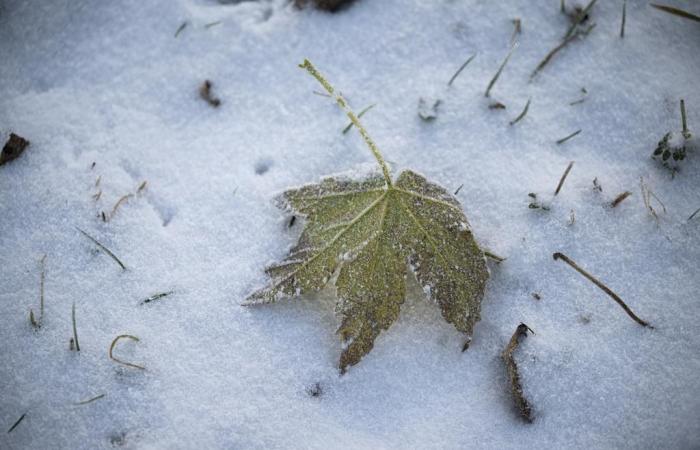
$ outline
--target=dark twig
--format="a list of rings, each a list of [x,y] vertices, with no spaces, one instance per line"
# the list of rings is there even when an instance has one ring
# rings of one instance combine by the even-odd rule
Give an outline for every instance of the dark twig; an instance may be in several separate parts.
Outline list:
[[[115,338],[112,342],[109,349],[109,357],[116,362],[123,365],[134,368],[145,370],[145,367],[135,364],[123,361],[113,356],[113,350],[117,342],[121,339],[130,339],[139,342],[139,338],[135,336],[124,334],[126,335],[120,335]]]
[[[610,203],[611,208],[615,208],[617,206],[633,193],[626,191],[625,191],[621,193]]]
[[[696,22],[700,22],[700,16],[691,13],[671,6],[656,4],[651,3],[650,6],[660,10],[677,16],[696,21]]]
[[[688,130],[686,112],[684,99],[680,99],[680,105],[682,124],[682,135],[687,139],[691,136]]]
[[[206,29],[208,29],[214,26],[218,25],[222,23],[222,21],[218,20],[220,21],[217,21],[205,24],[204,27]]]
[[[653,329],[654,327],[647,322],[638,317],[625,303],[618,295],[600,281],[579,266],[572,260],[568,257],[560,252],[553,253],[554,260],[561,259],[582,275],[593,283],[607,294],[620,305],[623,309],[634,321],[643,326]]]
[[[174,291],[167,291],[169,292],[164,292],[155,294],[141,301],[141,304],[146,304],[151,302],[173,294]]]
[[[517,365],[512,355],[518,347],[520,338],[526,337],[528,331],[535,334],[526,324],[520,323],[513,334],[508,344],[501,355],[506,367],[507,372],[513,398],[522,418],[529,423],[533,422],[532,408],[524,395]]]
[[[78,338],[76,322],[75,309],[75,303],[73,303],[72,308],[72,322],[73,334],[73,338],[75,345],[75,350],[79,352],[80,350],[79,342]]]
[[[485,92],[485,97],[490,97],[490,92],[492,88],[495,84],[511,56],[514,50],[517,48],[518,44],[514,43],[509,51],[507,55],[499,67],[496,73],[489,83]]]
[[[454,192],[454,193],[452,194],[456,196],[460,191],[464,185],[465,184],[461,184]]]
[[[175,33],[173,37],[177,38],[181,32],[185,29],[188,24],[187,20],[186,22],[185,20],[178,28]]]
[[[512,121],[510,123],[511,126],[515,124],[525,117],[528,111],[531,101],[529,98],[522,112]]]
[[[687,220],[689,221],[691,220],[700,212],[700,208],[699,207],[696,211],[691,214]]]
[[[554,194],[554,196],[558,195],[574,163],[572,160],[568,165],[561,177]]]
[[[467,59],[454,74],[450,79],[447,84],[448,87],[452,85],[452,84],[455,80],[471,61],[476,57],[476,53],[475,53]]]
[[[489,251],[486,250],[483,252],[485,257],[492,259],[497,263],[499,263],[499,264],[507,259],[507,258],[497,255]]]
[[[581,133],[582,130],[580,129],[563,138],[556,141],[556,144],[559,145],[564,143],[570,139]]]
[[[577,27],[581,24],[588,15],[590,11],[594,5],[598,0],[591,0],[583,10],[581,10],[575,18],[567,32],[564,37],[565,41],[569,37],[576,34]]]
[[[34,315],[33,311],[30,307],[30,312],[29,317],[30,323],[37,329],[41,327],[43,319],[44,311],[44,302],[45,280],[45,260],[47,255],[45,254],[40,261],[41,266],[40,283],[40,303],[39,318],[37,321]]]
[[[621,25],[620,32],[620,38],[624,38],[625,27],[626,19],[626,0],[623,0],[622,13]]]
[[[25,411],[19,418],[10,428],[7,432],[8,434],[12,432],[23,420],[25,417],[27,413]]]
[[[96,396],[86,400],[75,403],[73,404],[77,406],[88,404],[97,400],[104,398],[107,395],[105,394],[100,394]]]
[[[125,266],[114,253],[107,248],[99,242],[94,238],[81,229],[76,227],[76,231],[77,230],[96,245],[104,252],[114,260],[123,270],[127,270]]]

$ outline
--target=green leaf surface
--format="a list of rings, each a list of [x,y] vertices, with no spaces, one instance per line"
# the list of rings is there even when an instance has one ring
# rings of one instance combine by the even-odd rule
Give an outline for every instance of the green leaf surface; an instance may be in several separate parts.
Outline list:
[[[334,282],[337,299],[337,312],[341,320],[338,332],[344,344],[340,360],[341,372],[357,362],[373,348],[375,339],[397,319],[406,295],[406,275],[412,272],[429,298],[437,303],[445,320],[467,335],[471,335],[474,325],[480,318],[480,304],[488,277],[484,255],[473,237],[467,220],[457,200],[444,189],[412,171],[408,170],[401,173],[394,183],[389,184],[383,176],[375,176],[359,181],[332,178],[282,194],[282,204],[307,219],[298,242],[283,261],[267,269],[271,282],[269,286],[252,294],[247,300],[248,304],[268,303],[322,289],[329,282]]]

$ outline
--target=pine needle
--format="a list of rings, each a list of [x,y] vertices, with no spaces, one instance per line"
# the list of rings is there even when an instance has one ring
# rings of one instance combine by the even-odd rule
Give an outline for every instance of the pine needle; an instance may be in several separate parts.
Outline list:
[[[700,208],[699,207],[696,211],[691,214],[687,220],[689,221],[691,220],[700,212]]]
[[[511,126],[515,124],[525,117],[528,111],[531,101],[529,98],[522,112],[512,121],[510,123]]]
[[[472,60],[476,57],[477,53],[475,53],[467,59],[454,74],[448,82],[447,85],[448,87],[452,85],[452,84],[455,80]]]
[[[621,25],[620,32],[620,38],[624,38],[625,27],[626,19],[626,0],[623,0],[622,13]]]
[[[633,193],[629,192],[631,191],[624,191],[615,198],[610,204],[611,208],[615,208],[617,206]]]
[[[75,304],[73,301],[72,310],[72,322],[73,334],[73,338],[75,345],[75,350],[79,352],[80,350],[79,342],[78,338],[76,322],[75,308]]]
[[[118,209],[121,205],[122,203],[126,201],[134,195],[132,194],[127,194],[123,196],[115,203],[109,216],[111,220],[115,215]]]
[[[96,396],[86,400],[75,403],[73,404],[77,406],[88,404],[92,402],[96,401],[105,397],[107,395],[105,394],[100,394]]]
[[[559,182],[555,191],[554,196],[558,195],[574,163],[572,160],[568,165],[563,174]]]
[[[559,252],[553,254],[554,261],[555,260],[561,259],[578,272],[593,283],[611,297],[634,321],[643,326],[653,329],[654,327],[647,322],[638,317],[625,303],[618,295],[600,281],[580,267],[572,260],[565,255]]]
[[[563,138],[556,141],[556,144],[559,145],[564,143],[570,139],[581,133],[582,130],[580,129]]]
[[[7,434],[11,433],[23,420],[25,417],[27,413],[25,411],[19,418],[10,428],[7,432]]]
[[[514,50],[518,47],[518,43],[514,43],[509,51],[507,55],[499,67],[496,73],[489,83],[485,92],[485,97],[489,97],[491,89],[492,89],[510,58]]]
[[[177,38],[181,32],[185,29],[188,24],[187,20],[186,22],[185,20],[178,28],[175,33],[173,37]]]
[[[77,230],[101,249],[105,253],[113,259],[123,270],[127,270],[125,266],[119,259],[115,254],[94,238],[81,229],[76,226],[76,230]]]
[[[691,13],[675,7],[665,5],[655,4],[651,3],[650,6],[665,12],[671,14],[688,19],[698,22],[700,22],[700,16]]]
[[[113,356],[113,351],[115,347],[117,342],[121,339],[130,339],[139,342],[139,338],[135,336],[124,334],[126,335],[120,335],[115,338],[112,342],[109,349],[109,358],[118,363],[130,367],[145,370],[145,367],[143,366],[121,360]]]
[[[373,108],[377,104],[372,104],[366,107],[357,114],[357,119],[361,118],[364,114]],[[354,124],[351,122],[343,129],[342,133],[345,134],[352,128]]]

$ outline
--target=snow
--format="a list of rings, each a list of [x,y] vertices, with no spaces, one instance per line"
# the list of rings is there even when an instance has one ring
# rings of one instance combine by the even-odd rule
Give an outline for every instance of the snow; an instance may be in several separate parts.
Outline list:
[[[562,51],[531,83],[530,72],[565,33],[569,21],[559,13],[559,2],[363,0],[337,15],[296,10],[281,0],[222,5],[210,0],[92,2],[7,0],[0,5],[0,131],[3,143],[12,131],[32,141],[23,156],[0,168],[0,422],[0,448],[549,448],[690,448],[700,446],[700,305],[700,219],[686,220],[699,206],[700,154],[691,152],[676,177],[649,157],[664,133],[680,130],[679,98],[685,99],[691,133],[700,128],[700,26],[653,9],[646,2],[628,1],[625,38],[618,38],[622,1],[597,2],[591,17],[597,28]],[[458,195],[480,245],[508,260],[491,268],[492,275],[471,346],[461,354],[463,340],[415,285],[396,324],[380,336],[371,354],[341,377],[336,367],[340,349],[331,289],[293,301],[255,308],[239,306],[249,292],[265,283],[264,266],[283,258],[302,226],[288,227],[289,214],[273,206],[279,192],[344,170],[362,173],[374,160],[355,130],[341,134],[348,121],[330,99],[311,94],[320,86],[296,65],[307,56],[347,98],[356,111],[376,102],[362,119],[395,173],[410,167],[452,191],[464,184]],[[535,331],[516,352],[525,393],[534,407],[535,423],[526,425],[515,413],[500,353],[521,320]],[[551,254],[563,252],[617,292],[654,330],[638,326],[605,294]],[[530,191],[549,197],[570,160],[576,162],[550,211],[528,209]],[[509,49],[515,17],[523,20],[519,44],[487,100],[483,92]],[[46,308],[41,330],[31,329],[28,309],[38,310],[41,255],[46,258]],[[642,204],[640,176],[668,210],[655,220]],[[119,334],[137,335],[141,342],[121,341],[114,351],[121,359],[146,366],[145,372],[119,365],[108,358],[109,344]],[[437,119],[427,122],[418,118],[419,98],[441,98]],[[124,272],[74,228],[84,229],[113,251],[129,268]],[[97,216],[147,180],[147,189],[124,202],[107,224]],[[214,109],[198,97],[198,88],[208,78],[222,106]],[[81,353],[68,351],[74,301]],[[479,53],[448,90],[444,85],[473,52]],[[626,189],[634,194],[614,209],[605,205]],[[175,293],[143,306],[140,300],[171,289]],[[526,118],[509,127],[529,98],[533,98]],[[81,407],[73,404],[103,393],[106,397]],[[583,132],[562,145],[554,142],[578,129]],[[26,411],[26,418],[10,433],[4,432]],[[488,109],[491,101],[504,102],[506,110]],[[323,393],[315,398],[307,393],[318,383]],[[698,13],[692,1],[676,5]],[[602,193],[593,191],[593,177],[602,184]]]

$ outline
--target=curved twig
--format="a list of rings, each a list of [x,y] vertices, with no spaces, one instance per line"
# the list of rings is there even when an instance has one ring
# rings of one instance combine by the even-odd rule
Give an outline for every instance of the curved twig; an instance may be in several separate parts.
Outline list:
[[[109,357],[116,362],[123,365],[134,368],[145,370],[145,367],[143,366],[123,361],[113,356],[113,350],[119,340],[124,338],[133,340],[138,342],[141,340],[137,337],[132,335],[124,334],[125,335],[120,335],[115,338],[112,342],[109,349]]]

